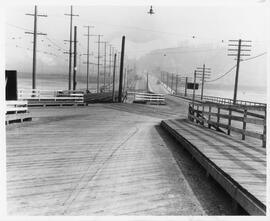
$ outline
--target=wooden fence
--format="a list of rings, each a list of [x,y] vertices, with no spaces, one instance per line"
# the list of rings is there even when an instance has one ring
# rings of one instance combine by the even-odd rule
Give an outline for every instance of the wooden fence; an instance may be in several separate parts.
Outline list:
[[[6,101],[6,124],[8,124],[14,122],[20,122],[32,119],[29,113],[27,105],[27,101],[22,101],[12,100],[10,101]]]
[[[247,106],[231,105],[227,105],[215,103],[189,103],[189,109],[188,118],[193,121],[202,125],[207,124],[209,128],[214,127],[216,130],[223,131],[222,129],[226,129],[229,136],[232,131],[242,135],[242,140],[246,140],[246,136],[262,140],[262,146],[266,148],[266,107],[260,106]],[[247,127],[248,123],[250,125],[250,129],[248,131]]]
[[[165,95],[163,94],[146,93],[135,92],[128,92],[128,95],[133,95],[134,97],[133,99],[136,104],[136,102],[139,103],[148,103],[163,104],[165,103]]]
[[[29,89],[31,90],[19,90],[18,93],[18,99],[21,100],[40,101],[64,101],[81,102],[82,104],[83,100],[84,92],[82,91],[61,91],[43,90],[39,90],[35,89],[33,90]]]
[[[237,103],[233,104],[233,99],[220,97],[212,96],[203,96],[203,98],[201,101],[201,95],[195,95],[195,101],[198,102],[210,102],[222,104],[227,105],[233,105],[248,106],[265,107],[266,107],[266,104],[264,103],[250,101],[240,100],[236,100],[236,102]],[[187,98],[190,100],[192,100],[192,94],[186,94],[186,97],[184,93],[176,93],[178,94],[174,96],[184,97],[182,98]]]

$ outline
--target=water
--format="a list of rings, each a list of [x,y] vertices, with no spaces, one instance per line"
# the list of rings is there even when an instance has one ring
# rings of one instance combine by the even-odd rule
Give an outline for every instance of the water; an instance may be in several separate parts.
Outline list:
[[[45,76],[47,75],[37,78],[36,83],[36,88],[42,90],[50,90],[54,91],[59,90],[68,90],[68,78],[61,79],[54,75],[49,76]],[[258,87],[239,87],[238,92],[237,99],[258,102],[267,103],[267,95],[266,88]],[[233,86],[224,86],[216,87],[212,85],[207,87],[207,84],[204,91],[204,95],[221,97],[233,99]],[[26,75],[22,75],[18,77],[18,90],[25,89],[32,89],[32,79],[30,74]],[[77,89],[86,90],[86,81],[78,79],[77,82]],[[96,83],[89,83],[89,89],[96,89]],[[182,86],[178,88],[178,92],[184,92],[184,87]],[[201,94],[201,89],[195,91],[197,95]],[[192,93],[192,90],[188,90],[188,93]],[[104,84],[101,81],[100,86]]]

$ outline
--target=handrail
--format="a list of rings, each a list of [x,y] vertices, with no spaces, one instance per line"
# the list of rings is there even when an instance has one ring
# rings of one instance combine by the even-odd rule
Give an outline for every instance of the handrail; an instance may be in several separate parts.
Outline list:
[[[266,148],[266,108],[255,107],[254,106],[252,110],[257,112],[250,112],[248,108],[243,106],[241,107],[237,106],[218,104],[193,102],[195,103],[189,103],[189,107],[188,118],[193,121],[202,125],[207,124],[209,128],[213,127],[218,130],[222,130],[220,128],[226,129],[229,136],[232,131],[242,134],[242,140],[245,140],[246,135],[247,136],[262,140],[262,146]],[[257,131],[252,131],[251,129],[247,130],[247,124],[251,124],[256,125],[261,128],[261,133]],[[232,121],[236,121],[241,123],[242,127],[240,128],[235,125],[232,125]],[[225,119],[226,122],[221,122],[221,119]]]

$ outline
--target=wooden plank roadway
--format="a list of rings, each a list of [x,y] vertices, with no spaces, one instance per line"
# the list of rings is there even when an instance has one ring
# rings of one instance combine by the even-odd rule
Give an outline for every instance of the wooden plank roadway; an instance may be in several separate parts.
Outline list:
[[[266,215],[266,149],[261,147],[259,142],[252,141],[246,142],[224,134],[215,131],[194,123],[186,119],[163,120],[161,125],[179,141],[202,165],[225,190],[250,214],[255,215]]]
[[[7,207],[9,215],[136,215],[205,215],[204,210],[178,166],[165,142],[155,128],[161,119],[140,114],[135,114],[109,108],[102,105],[93,105],[86,107],[69,107],[38,109],[31,109],[34,121],[17,126],[7,127]],[[134,105],[130,105],[130,109],[134,109]]]

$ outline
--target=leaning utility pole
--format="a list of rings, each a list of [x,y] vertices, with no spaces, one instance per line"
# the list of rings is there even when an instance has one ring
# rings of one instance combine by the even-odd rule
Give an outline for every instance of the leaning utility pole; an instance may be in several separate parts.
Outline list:
[[[115,52],[114,56],[114,60],[113,73],[113,81],[112,96],[113,102],[115,102],[115,77],[116,65],[117,55]]]
[[[197,72],[197,76],[200,80],[201,79],[202,84],[201,87],[201,100],[203,100],[204,86],[205,79],[210,79],[211,68],[207,68],[206,69],[205,64],[203,64],[203,67],[197,67],[196,74]]]
[[[37,33],[37,17],[47,17],[47,15],[38,15],[37,8],[36,4],[35,7],[34,14],[27,14],[25,15],[34,16],[34,32],[24,32],[27,34],[33,34],[33,59],[32,76],[32,89],[36,89],[36,56],[37,40],[37,35],[47,35],[43,33]]]
[[[74,58],[73,63],[74,61],[73,66],[73,89],[75,92],[77,83],[76,80],[77,64],[77,26],[74,26]]]
[[[72,27],[73,16],[80,16],[78,15],[74,15],[73,12],[73,7],[71,4],[70,9],[70,14],[65,14],[66,16],[70,16],[70,37],[69,44],[70,42],[69,49],[69,75],[68,75],[69,77],[68,90],[71,90],[71,75],[72,59],[72,31],[73,25]]]
[[[87,56],[87,89],[85,90],[89,91],[89,56],[90,56],[89,52],[89,48],[90,32],[90,28],[94,28],[94,26],[83,26],[87,28],[87,34],[83,36],[87,36],[87,54],[83,54]]]
[[[125,36],[122,36],[122,40],[121,55],[120,70],[119,84],[118,97],[118,102],[121,103],[122,101],[122,89],[123,75],[124,59],[125,42]]]
[[[247,49],[247,47],[251,47],[251,45],[247,43],[251,43],[251,41],[249,40],[244,40],[238,39],[240,40],[230,40],[228,41],[232,43],[228,45],[232,47],[238,47],[236,48],[229,48],[228,51],[235,52],[237,52],[237,54],[228,54],[228,56],[232,56],[237,57],[236,73],[235,78],[234,92],[233,103],[236,104],[237,94],[238,84],[239,72],[239,68],[242,55],[243,56],[250,56],[250,54],[242,54],[241,55],[242,51],[250,52],[251,50],[252,49]],[[233,43],[235,42],[238,42],[238,44]],[[246,44],[241,44],[244,43]]]

